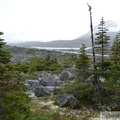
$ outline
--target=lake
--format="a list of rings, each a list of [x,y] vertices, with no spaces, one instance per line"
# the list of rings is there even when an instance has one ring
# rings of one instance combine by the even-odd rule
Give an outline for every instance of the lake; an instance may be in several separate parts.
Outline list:
[[[81,49],[79,48],[62,48],[50,47],[39,47],[33,46],[30,48],[35,48],[40,49],[49,50],[62,51],[79,51]],[[86,50],[92,49],[91,48],[91,47],[87,47]]]

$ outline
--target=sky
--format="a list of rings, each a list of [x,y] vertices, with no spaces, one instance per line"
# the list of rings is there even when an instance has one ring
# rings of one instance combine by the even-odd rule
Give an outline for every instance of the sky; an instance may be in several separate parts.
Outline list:
[[[45,41],[43,42],[54,40],[70,40],[75,39],[83,35],[89,31],[90,29],[90,24],[89,13],[87,3],[87,1],[92,8],[93,24],[93,26],[98,25],[102,17],[104,17],[104,20],[115,20],[120,21],[120,7],[119,0],[0,0],[0,31],[4,32],[4,34],[2,38],[4,38],[6,42],[11,43],[15,42],[38,41]]]

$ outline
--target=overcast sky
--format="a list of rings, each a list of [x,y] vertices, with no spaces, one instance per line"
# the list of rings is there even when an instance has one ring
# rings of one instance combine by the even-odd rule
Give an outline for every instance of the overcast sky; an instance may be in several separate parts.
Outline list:
[[[71,40],[81,36],[82,35],[89,31],[90,27],[89,26],[90,21],[89,20],[89,13],[88,9],[87,2],[92,6],[93,24],[94,26],[98,24],[99,24],[100,21],[102,16],[104,17],[104,20],[115,20],[119,21],[120,19],[120,1],[118,0],[0,0],[0,31],[4,32],[4,37],[7,42],[13,42],[34,41],[40,41],[61,40]]]

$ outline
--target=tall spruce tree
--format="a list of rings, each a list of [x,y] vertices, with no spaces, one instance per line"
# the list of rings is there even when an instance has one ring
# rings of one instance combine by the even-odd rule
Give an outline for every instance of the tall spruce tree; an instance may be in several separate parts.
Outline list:
[[[101,67],[100,65],[99,68],[103,74],[104,71],[104,64],[105,56],[103,55],[108,54],[110,47],[109,48],[110,44],[109,42],[110,38],[107,34],[108,30],[108,28],[107,30],[105,26],[105,22],[103,18],[103,16],[98,27],[98,33],[96,33],[95,44],[95,52],[102,55],[101,56],[97,61],[99,63],[100,63]]]

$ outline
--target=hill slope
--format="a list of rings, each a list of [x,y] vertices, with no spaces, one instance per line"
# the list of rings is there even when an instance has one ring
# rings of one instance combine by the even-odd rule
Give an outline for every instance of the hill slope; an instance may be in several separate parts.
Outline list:
[[[87,33],[84,35],[77,38],[73,40],[59,40],[47,42],[40,42],[38,41],[28,42],[16,44],[14,44],[15,46],[26,47],[30,47],[34,46],[39,47],[64,47],[68,48],[81,47],[79,46],[83,43],[86,44],[87,47],[90,47],[91,45],[91,35],[89,31],[88,33]],[[110,37],[110,43],[112,44],[113,41],[116,34],[120,29],[120,22],[116,22],[111,20],[107,21],[106,22],[106,27],[109,31],[108,34]],[[94,39],[95,37],[95,33],[99,32],[98,31],[98,26],[95,26],[94,29]]]

